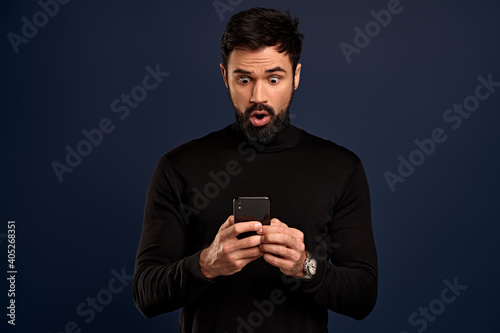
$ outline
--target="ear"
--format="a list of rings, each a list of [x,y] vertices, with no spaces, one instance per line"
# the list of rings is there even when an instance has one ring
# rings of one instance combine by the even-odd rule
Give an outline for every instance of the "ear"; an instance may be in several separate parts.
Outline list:
[[[300,80],[301,69],[301,65],[302,64],[298,63],[294,74],[295,78],[295,85],[294,90],[296,90],[298,88]]]
[[[223,63],[220,63],[221,72],[226,86],[226,88],[228,88],[227,73],[227,72],[226,68],[225,68]]]

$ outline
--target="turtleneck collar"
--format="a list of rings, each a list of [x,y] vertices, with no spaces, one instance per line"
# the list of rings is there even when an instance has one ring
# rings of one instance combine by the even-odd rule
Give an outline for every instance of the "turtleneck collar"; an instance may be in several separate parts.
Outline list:
[[[261,152],[273,152],[295,147],[300,139],[301,130],[291,124],[287,124],[283,130],[277,134],[275,138],[269,143],[262,145],[266,147]],[[246,141],[248,142],[248,140],[235,121],[232,125],[227,126],[225,130],[229,137],[238,143]]]

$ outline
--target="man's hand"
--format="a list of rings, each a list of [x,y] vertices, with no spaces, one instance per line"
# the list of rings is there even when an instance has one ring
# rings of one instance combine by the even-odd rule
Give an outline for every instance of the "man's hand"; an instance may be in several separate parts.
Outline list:
[[[262,230],[257,232],[262,236],[262,245],[259,246],[260,250],[264,253],[263,257],[265,261],[276,267],[280,268],[281,272],[289,276],[298,277],[304,276],[303,267],[306,256],[303,233],[299,230],[294,228],[290,228],[284,223],[273,217],[269,226],[263,226]]]
[[[201,272],[204,277],[208,279],[212,279],[220,275],[231,275],[239,271],[246,265],[262,256],[258,246],[260,245],[262,236],[258,235],[251,236],[241,239],[237,239],[236,236],[244,232],[254,231],[258,231],[262,229],[262,224],[256,221],[250,222],[234,223],[234,216],[231,215],[220,228],[212,244],[201,252],[199,263]]]

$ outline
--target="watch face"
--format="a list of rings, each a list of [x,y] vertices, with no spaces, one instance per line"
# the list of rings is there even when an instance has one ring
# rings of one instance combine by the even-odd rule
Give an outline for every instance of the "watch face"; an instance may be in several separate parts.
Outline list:
[[[312,275],[316,274],[316,259],[312,258],[309,262],[309,273],[310,271]]]
[[[314,275],[316,272],[317,263],[315,259],[313,258],[311,258],[308,263],[308,270],[311,275]]]

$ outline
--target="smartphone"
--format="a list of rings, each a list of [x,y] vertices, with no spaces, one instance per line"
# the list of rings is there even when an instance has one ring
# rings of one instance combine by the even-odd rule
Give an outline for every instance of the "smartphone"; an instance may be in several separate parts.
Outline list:
[[[268,197],[238,197],[233,200],[233,211],[234,219],[235,223],[251,221],[260,221],[264,225],[270,225],[270,201]],[[252,235],[256,235],[256,232],[246,232],[237,236],[239,239],[247,237]]]

